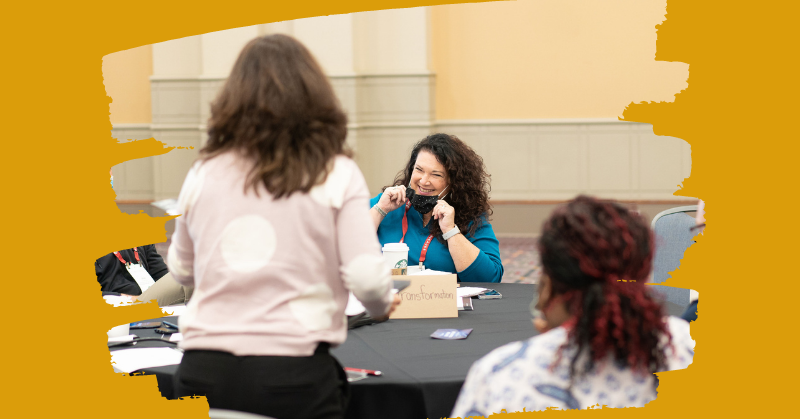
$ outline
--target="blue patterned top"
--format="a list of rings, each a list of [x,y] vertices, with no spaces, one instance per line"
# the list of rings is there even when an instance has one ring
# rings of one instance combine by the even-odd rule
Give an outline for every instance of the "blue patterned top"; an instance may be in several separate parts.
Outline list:
[[[551,371],[557,349],[567,340],[567,330],[559,327],[527,340],[508,344],[494,350],[472,365],[450,418],[487,417],[495,413],[545,410],[551,407],[562,409],[587,409],[595,406],[622,407],[641,407],[656,398],[657,381],[653,374],[636,374],[627,368],[621,368],[610,360],[596,366],[595,371],[577,380],[569,391],[569,364],[575,348],[565,350],[560,363]],[[688,322],[676,317],[669,317],[667,321],[672,338],[672,345],[666,349],[667,361],[667,370],[685,369],[692,361],[695,343],[690,336]]]

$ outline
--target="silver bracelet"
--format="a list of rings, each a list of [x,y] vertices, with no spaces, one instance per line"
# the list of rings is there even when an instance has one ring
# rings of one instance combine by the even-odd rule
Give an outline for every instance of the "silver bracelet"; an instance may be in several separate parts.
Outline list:
[[[379,207],[377,203],[372,207],[372,208],[377,210],[381,216],[386,217],[387,215],[387,213]]]

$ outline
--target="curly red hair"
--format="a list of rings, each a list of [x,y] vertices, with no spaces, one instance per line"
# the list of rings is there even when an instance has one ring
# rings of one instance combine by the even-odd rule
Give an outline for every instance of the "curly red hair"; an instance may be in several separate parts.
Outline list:
[[[660,304],[652,299],[645,287],[652,266],[653,252],[653,237],[648,225],[640,216],[615,203],[584,196],[580,196],[559,209],[545,222],[538,245],[545,274],[550,278],[554,295],[560,295],[566,301],[573,323],[568,333],[568,342],[559,351],[558,358],[569,343],[578,347],[570,363],[570,374],[573,378],[578,372],[577,359],[586,352],[589,356],[580,373],[591,372],[597,363],[611,355],[617,364],[642,373],[651,373],[664,369],[666,362],[662,337],[670,338]]]

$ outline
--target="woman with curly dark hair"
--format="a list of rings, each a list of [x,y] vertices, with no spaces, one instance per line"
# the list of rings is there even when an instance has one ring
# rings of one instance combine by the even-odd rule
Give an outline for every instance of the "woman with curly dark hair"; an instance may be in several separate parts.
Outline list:
[[[689,324],[676,317],[664,318],[660,305],[650,297],[645,284],[651,269],[653,254],[653,238],[647,223],[638,215],[615,203],[581,196],[556,210],[544,224],[539,246],[544,273],[539,285],[538,298],[532,308],[537,317],[533,322],[541,334],[525,341],[512,343],[496,349],[474,364],[470,371],[451,417],[487,416],[498,411],[546,410],[549,406],[567,409],[582,409],[597,405],[615,407],[640,407],[655,399],[658,380],[652,373],[685,368],[692,362],[694,343],[689,334]]]
[[[499,251],[499,243],[489,222],[492,211],[489,201],[490,175],[486,172],[482,158],[456,136],[438,133],[428,136],[414,146],[406,167],[398,173],[392,186],[384,188],[384,192],[372,199],[370,213],[377,229],[379,240],[382,244],[403,242],[409,246],[408,266],[424,265],[426,269],[457,273],[459,282],[500,282],[503,272]]]
[[[343,418],[349,393],[345,371],[328,350],[346,339],[347,323],[344,312],[351,290],[373,318],[385,319],[400,299],[392,296],[390,270],[385,266],[376,237],[367,217],[369,196],[365,179],[345,148],[346,118],[322,69],[303,44],[286,35],[270,35],[252,40],[242,50],[216,100],[212,103],[208,142],[201,151],[201,159],[190,169],[179,197],[180,213],[166,261],[177,282],[196,290],[178,322],[183,336],[180,346],[185,351],[174,381],[177,396],[206,395],[210,407],[256,413],[279,418]]]

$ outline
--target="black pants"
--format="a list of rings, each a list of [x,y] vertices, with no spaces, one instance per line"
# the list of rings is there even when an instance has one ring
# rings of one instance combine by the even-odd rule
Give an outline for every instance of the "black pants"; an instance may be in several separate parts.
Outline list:
[[[338,419],[343,418],[349,399],[350,391],[344,370],[335,358],[328,353],[328,343],[321,343],[313,355],[309,357],[262,356],[236,356],[228,352],[196,350],[186,351],[175,377],[175,389],[177,397],[185,397],[193,395],[206,395],[210,407],[255,413],[281,419],[301,418]]]

